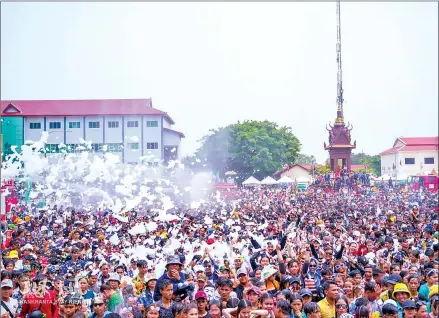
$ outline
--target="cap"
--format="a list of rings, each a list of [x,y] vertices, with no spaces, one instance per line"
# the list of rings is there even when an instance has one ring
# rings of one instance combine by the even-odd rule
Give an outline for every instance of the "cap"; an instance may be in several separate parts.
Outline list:
[[[409,299],[408,299],[404,301],[402,305],[403,309],[416,309],[417,307],[414,301],[413,301]]]
[[[398,313],[398,307],[392,303],[387,303],[386,304],[387,300],[382,307],[382,311],[383,315],[393,315]],[[393,302],[395,303],[394,300]]]
[[[197,281],[201,281],[206,282],[207,280],[207,276],[205,274],[201,273],[197,276]]]
[[[297,277],[290,277],[289,282],[291,283],[289,284],[298,283],[300,286],[301,284],[301,282],[299,278]]]
[[[13,288],[13,284],[12,280],[8,279],[6,279],[2,281],[1,284],[1,288]]]
[[[237,271],[237,275],[238,277],[242,274],[247,275],[247,271],[243,268],[242,267]]]
[[[203,291],[198,291],[195,295],[195,299],[197,300],[201,298],[207,299],[207,294]]]
[[[200,272],[205,272],[205,268],[201,265],[197,265],[193,267],[193,269],[195,273]]]
[[[246,290],[246,294],[251,293],[249,292],[254,292],[255,294],[259,296],[260,295],[262,294],[261,290],[257,287],[256,286],[252,286],[250,287]]]
[[[312,291],[309,289],[305,288],[301,290],[299,294],[302,297],[307,296],[311,296],[312,298],[313,294]]]
[[[396,285],[398,283],[402,282],[402,277],[400,275],[396,274],[391,274],[393,275],[390,275],[386,278],[385,283],[387,284],[391,284]]]
[[[110,273],[109,279],[107,280],[112,281],[118,281],[120,284],[120,278],[118,274],[114,273]]]
[[[31,250],[31,251],[33,250],[33,246],[31,244],[28,244],[24,245],[21,249],[21,251]]]
[[[8,257],[9,258],[18,258],[18,252],[14,250],[13,250],[9,252]]]

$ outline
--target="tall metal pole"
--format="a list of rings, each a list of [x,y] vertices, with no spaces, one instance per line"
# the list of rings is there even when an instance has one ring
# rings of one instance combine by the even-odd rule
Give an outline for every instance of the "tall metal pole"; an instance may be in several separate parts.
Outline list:
[[[337,9],[337,42],[336,46],[337,58],[337,67],[338,65],[337,74],[337,104],[338,108],[337,113],[337,117],[343,119],[343,103],[344,99],[343,98],[342,75],[342,69],[341,46],[341,29],[340,6],[340,1],[337,1],[336,7]]]

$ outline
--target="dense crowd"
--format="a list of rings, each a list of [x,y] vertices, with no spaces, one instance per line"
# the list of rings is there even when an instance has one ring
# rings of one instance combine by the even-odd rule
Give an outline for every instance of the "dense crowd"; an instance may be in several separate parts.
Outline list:
[[[16,206],[2,223],[1,304],[1,318],[80,318],[141,318],[221,318],[354,317],[358,318],[381,317],[433,318],[439,315],[438,272],[438,208],[437,193],[411,190],[407,187],[372,186],[366,178],[353,179],[356,186],[343,187],[343,181],[335,187],[326,187],[324,181],[301,192],[293,187],[276,187],[241,189],[237,201],[225,203],[214,197],[196,206],[179,202],[164,216],[156,211],[164,206],[158,199],[152,206],[121,212],[104,209],[88,210],[53,205],[42,209],[30,204]]]

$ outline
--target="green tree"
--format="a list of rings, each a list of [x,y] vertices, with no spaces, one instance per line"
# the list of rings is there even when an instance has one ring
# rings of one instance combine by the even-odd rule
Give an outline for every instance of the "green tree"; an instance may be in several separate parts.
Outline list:
[[[195,155],[197,162],[212,170],[216,175],[223,177],[225,172],[229,171],[229,157],[230,137],[233,126],[228,126],[226,127],[222,127],[218,129],[211,129],[208,134],[203,137],[200,141],[202,145],[198,150]]]
[[[303,154],[299,153],[296,158],[294,163],[297,164],[312,164],[316,163],[316,160],[314,156],[312,155],[308,156],[310,155]]]
[[[379,155],[373,155],[375,156],[368,155],[364,153],[360,153],[356,154],[352,154],[351,157],[351,164],[363,164],[367,166],[367,168],[365,172],[369,172],[376,176],[379,176],[381,171],[381,159]]]
[[[327,164],[320,166],[316,167],[316,170],[317,174],[322,175],[323,175],[327,174],[331,172],[329,164]]]
[[[240,182],[252,175],[258,178],[263,178],[274,173],[286,163],[294,162],[300,150],[301,144],[289,127],[280,127],[275,123],[267,121],[247,121],[235,123],[236,124],[210,131],[210,134],[205,136],[201,141],[202,145],[195,155],[200,159],[205,158],[207,163],[214,173],[222,177],[226,171],[233,171],[237,172],[237,180]]]

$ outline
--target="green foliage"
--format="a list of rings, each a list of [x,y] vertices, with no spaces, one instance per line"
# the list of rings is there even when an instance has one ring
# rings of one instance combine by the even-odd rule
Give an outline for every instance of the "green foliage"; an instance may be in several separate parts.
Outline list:
[[[365,172],[373,174],[375,176],[379,176],[381,171],[381,160],[379,155],[371,156],[364,153],[359,153],[357,154],[352,154],[351,157],[351,164],[363,164],[367,166],[366,170],[360,172]]]
[[[331,172],[329,164],[327,164],[325,165],[316,167],[316,170],[317,174],[322,175],[327,174]]]
[[[298,154],[294,163],[297,164],[315,164],[316,162],[316,160],[314,156],[312,155],[309,156],[305,154],[300,154],[302,153]]]
[[[201,141],[202,145],[195,155],[202,161],[205,160],[207,166],[213,170],[213,172],[221,177],[228,171],[233,171],[237,172],[237,180],[240,182],[252,175],[258,178],[263,178],[274,173],[281,168],[286,163],[294,162],[300,150],[301,144],[289,127],[280,127],[276,124],[268,121],[245,121],[210,131],[210,134],[203,137]]]

